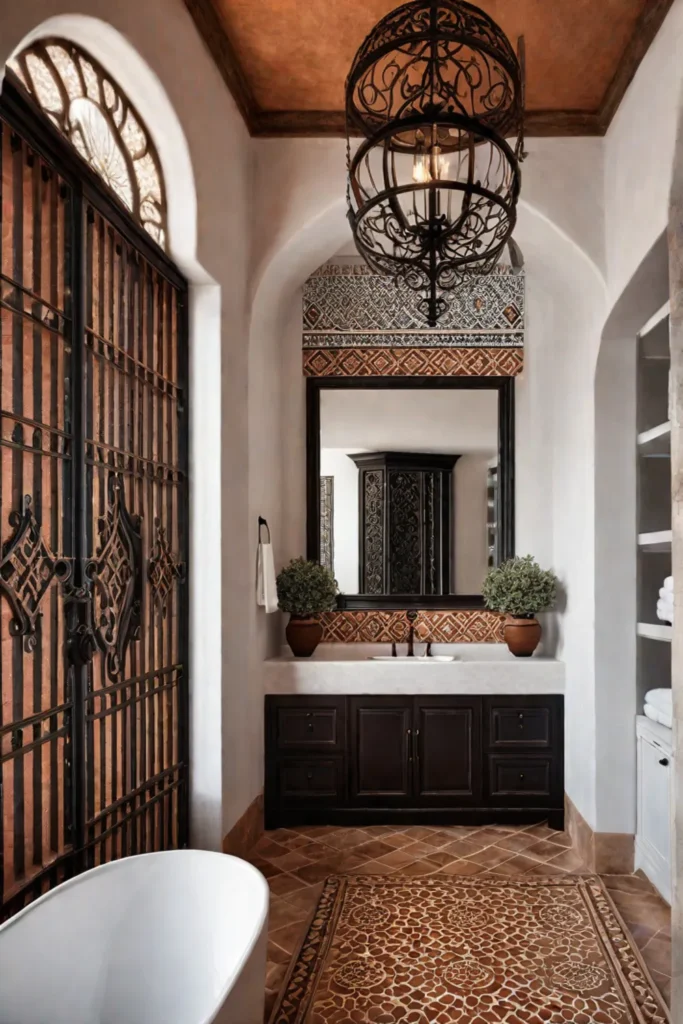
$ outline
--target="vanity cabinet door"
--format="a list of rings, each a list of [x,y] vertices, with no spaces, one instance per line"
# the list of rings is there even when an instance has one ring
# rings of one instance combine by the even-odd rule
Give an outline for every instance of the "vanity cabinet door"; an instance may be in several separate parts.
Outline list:
[[[414,762],[415,796],[421,806],[468,806],[481,804],[482,794],[481,697],[449,697],[415,698]]]
[[[412,793],[413,725],[412,720],[413,698],[365,697],[349,699],[350,729],[350,801],[358,806],[373,807],[394,807],[410,804]]]

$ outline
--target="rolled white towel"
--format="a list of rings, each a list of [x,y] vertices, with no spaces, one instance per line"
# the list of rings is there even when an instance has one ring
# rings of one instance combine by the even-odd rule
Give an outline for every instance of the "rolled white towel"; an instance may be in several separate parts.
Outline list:
[[[663,585],[663,589],[669,593],[673,594],[673,578],[674,577],[670,576],[665,579]]]
[[[664,602],[669,603],[673,606],[674,601],[674,597],[673,592],[669,591],[662,587],[659,591],[659,595],[660,599]]]
[[[672,712],[672,688],[655,688],[645,693],[645,703],[654,707],[663,713],[671,716]]]

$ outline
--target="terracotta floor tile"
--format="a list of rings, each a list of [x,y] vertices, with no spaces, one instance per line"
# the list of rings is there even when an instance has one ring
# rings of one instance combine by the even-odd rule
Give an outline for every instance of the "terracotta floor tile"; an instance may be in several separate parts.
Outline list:
[[[273,931],[286,926],[303,920],[309,912],[304,908],[284,899],[277,897],[271,900],[269,911],[269,929]]]
[[[528,826],[525,831],[536,836],[540,839],[544,839],[549,840],[560,835],[564,835],[563,832],[549,828],[546,824],[540,824],[538,825]]]
[[[278,962],[287,965],[289,965],[291,957],[289,953],[269,940],[267,948],[267,956],[268,962]]]
[[[453,839],[462,839],[476,832],[476,826],[445,826],[440,830],[445,832]]]
[[[326,845],[339,850],[344,849],[351,849],[368,841],[368,834],[362,831],[355,829],[343,829],[336,833],[332,833],[327,836]]]
[[[567,832],[562,832],[551,830],[550,829],[548,834],[544,837],[548,841],[565,848],[573,848],[573,843],[571,837]]]
[[[394,848],[401,848],[413,844],[414,840],[402,831],[401,833],[386,835],[382,837],[382,842],[386,843]]]
[[[540,860],[549,860],[557,856],[557,847],[553,844],[545,840],[540,840],[525,850],[525,855]]]
[[[499,848],[518,853],[523,851],[534,845],[538,842],[537,838],[520,832],[505,836],[496,844]]]
[[[422,857],[434,852],[434,847],[423,841],[419,840],[413,842],[411,845],[404,848],[407,852],[411,853],[415,859]]]
[[[586,871],[586,867],[581,857],[575,851],[567,849],[560,853],[559,856],[552,857],[549,861],[553,866],[558,867],[570,872],[578,873],[582,873]]]
[[[427,836],[431,835],[434,830],[423,826],[413,826],[405,829],[405,834],[415,840],[420,840]]]
[[[400,874],[404,875],[415,876],[426,874],[435,873],[436,869],[435,865],[430,864],[424,860],[419,860],[400,869]]]
[[[442,850],[438,850],[424,858],[426,861],[433,864],[437,867],[442,868],[457,859],[452,855]]]
[[[271,862],[255,857],[250,860],[250,863],[260,871],[264,876],[268,880],[284,872],[284,869]]]
[[[286,843],[298,838],[298,833],[286,828],[282,828],[280,829],[265,831],[263,838],[278,843]]]
[[[629,924],[628,927],[631,934],[640,949],[647,945],[654,937],[657,933],[653,929],[641,924]]]
[[[481,851],[484,848],[470,842],[466,839],[454,841],[443,848],[445,852],[457,857],[466,857]]]
[[[553,867],[551,863],[542,861],[536,861],[531,869],[524,874],[541,876],[544,875],[560,876],[568,874],[560,868]]]
[[[282,928],[269,932],[269,941],[274,943],[282,949],[288,952],[290,956],[297,951],[301,943],[306,925],[306,920],[296,923],[290,924]]]
[[[510,859],[512,855],[509,852],[496,847],[490,847],[472,854],[469,859],[486,869],[490,869]]]
[[[391,867],[397,869],[407,864],[415,862],[415,858],[407,851],[400,849],[395,849],[389,853],[377,859],[378,863],[382,864],[386,864]]]
[[[300,868],[295,871],[296,876],[300,878],[308,884],[314,884],[322,881],[334,872],[329,865],[322,863],[315,863]]]
[[[538,862],[526,857],[522,854],[518,854],[510,859],[494,867],[493,872],[510,876],[518,876],[524,874],[538,866]]]
[[[287,973],[288,965],[285,963],[272,962],[267,964],[266,975],[266,989],[272,991],[278,991]]]
[[[478,829],[468,837],[468,840],[479,844],[484,847],[487,847],[500,842],[504,838],[506,833],[499,831],[494,827],[490,826],[486,826]]]
[[[284,896],[295,891],[303,888],[306,884],[299,879],[286,873],[282,873],[273,877],[268,880],[271,892],[278,896]]]
[[[352,850],[356,856],[368,859],[374,859],[385,855],[392,852],[393,847],[379,840],[373,840],[356,847]]]
[[[610,892],[616,891],[634,895],[644,894],[655,895],[655,890],[649,880],[638,875],[604,875],[603,880],[604,884]]]
[[[297,855],[305,858],[310,861],[314,861],[331,854],[333,848],[326,844],[321,840],[311,840],[304,845],[297,847],[296,852]]]
[[[421,841],[430,846],[436,849],[443,848],[453,841],[451,836],[445,832],[436,832],[422,839]]]
[[[649,968],[658,971],[658,973],[671,977],[672,971],[672,946],[671,941],[667,938],[662,938],[655,936],[649,943],[642,948],[643,957]]]
[[[474,875],[483,872],[484,868],[472,860],[458,859],[443,868],[442,871],[447,874],[464,875]]]
[[[282,856],[277,858],[270,862],[281,871],[291,872],[310,863],[310,859],[301,855],[298,851],[292,851]]]
[[[266,834],[261,840],[257,843],[252,852],[257,855],[267,860],[271,860],[276,857],[286,855],[289,851],[287,847],[272,840]]]
[[[365,861],[359,868],[355,868],[353,873],[359,875],[382,875],[394,873],[397,869],[387,864],[383,864],[376,860]]]
[[[671,1000],[671,978],[661,974],[655,970],[649,969],[653,980],[658,987],[666,1003],[670,1006]]]

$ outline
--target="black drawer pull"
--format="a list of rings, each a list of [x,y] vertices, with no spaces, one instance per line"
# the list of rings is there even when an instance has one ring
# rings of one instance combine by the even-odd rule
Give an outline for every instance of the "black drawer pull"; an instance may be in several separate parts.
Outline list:
[[[659,764],[662,766],[667,767],[669,764],[669,759],[665,757],[659,760]]]

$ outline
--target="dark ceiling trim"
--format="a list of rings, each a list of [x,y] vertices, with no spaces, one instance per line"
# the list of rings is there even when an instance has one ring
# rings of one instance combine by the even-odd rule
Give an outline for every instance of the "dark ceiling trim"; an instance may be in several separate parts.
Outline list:
[[[259,109],[225,28],[211,0],[183,0],[222,75],[245,121],[251,135],[258,137],[345,137],[345,116],[343,111],[265,111]],[[526,112],[524,133],[529,137],[557,137],[604,136],[628,88],[672,5],[675,0],[648,0],[638,20],[632,37],[598,111],[592,112],[555,110]]]
[[[624,55],[608,88],[598,114],[604,134],[606,132],[621,102],[643,59],[655,38],[675,0],[646,0],[646,4],[638,20],[633,34]]]

